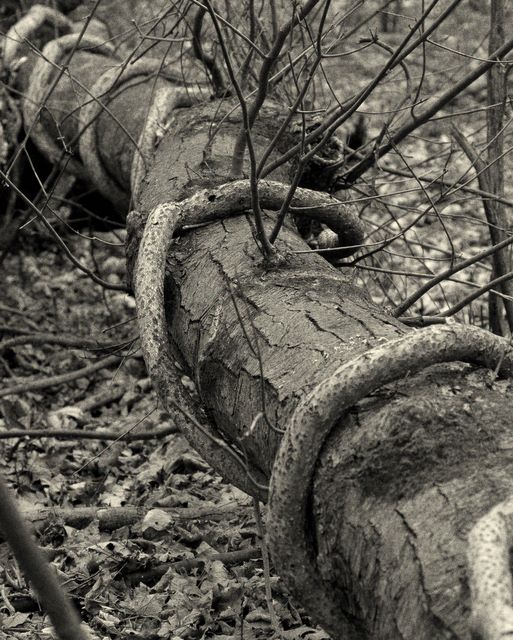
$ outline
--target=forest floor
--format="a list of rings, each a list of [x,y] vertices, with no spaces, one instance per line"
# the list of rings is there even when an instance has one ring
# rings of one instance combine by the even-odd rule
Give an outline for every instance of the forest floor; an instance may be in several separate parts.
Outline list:
[[[283,637],[317,640],[327,636],[312,627],[275,576],[265,578],[254,504],[246,495],[222,481],[185,442],[157,405],[140,353],[137,349],[134,300],[126,293],[102,289],[83,274],[71,268],[65,256],[34,223],[28,227],[2,265],[0,316],[0,471],[17,492],[18,504],[37,530],[39,543],[46,551],[85,620],[100,637],[149,640],[153,638],[270,638],[276,634],[266,597],[266,585],[272,589],[273,604]],[[356,266],[353,275],[379,302],[391,307],[452,261],[489,246],[489,238],[479,199],[459,192],[443,200],[391,246]],[[404,229],[442,191],[433,185],[423,190],[415,178],[390,177],[385,168],[407,169],[408,164],[424,177],[441,175],[452,180],[469,175],[469,163],[452,140],[448,119],[429,122],[401,147],[401,155],[392,154],[352,198],[357,199],[369,229],[368,242],[380,242]],[[0,544],[0,639],[52,637],[50,627],[5,544]],[[124,231],[83,231],[80,235],[60,226],[59,232],[75,256],[114,285],[125,282]],[[433,46],[424,60],[417,56],[410,69],[412,78],[425,77],[422,93],[426,98],[442,91],[474,61]],[[483,285],[490,276],[489,264],[481,264],[458,276],[459,281],[445,282],[409,312],[413,314],[437,313],[453,305],[472,287]],[[484,113],[474,111],[485,103],[486,89],[482,81],[441,115],[450,115],[481,150],[485,139]],[[337,67],[333,83],[340,98],[355,90],[388,55],[379,50],[351,60],[351,68]],[[370,135],[378,132],[385,114],[404,93],[404,79],[397,74],[362,108]],[[453,21],[437,39],[481,58],[487,55],[477,13],[455,33]],[[459,320],[485,325],[486,306],[478,302],[458,315]],[[52,377],[84,369],[106,358],[105,366],[64,383],[52,383]],[[388,33],[382,39],[393,46],[398,36]],[[380,200],[361,200],[378,192]],[[510,179],[505,196],[513,197]],[[344,79],[357,78],[353,87]],[[511,177],[509,161],[505,173]]]
[[[103,638],[198,638],[202,636],[260,638],[274,635],[266,601],[260,539],[252,500],[217,476],[185,442],[157,405],[140,353],[132,340],[136,332],[133,299],[125,293],[103,290],[69,268],[59,249],[38,250],[28,241],[4,262],[0,327],[4,339],[0,346],[3,387],[0,393],[0,471],[17,492],[18,505],[36,528],[40,545],[46,550],[87,623]],[[50,626],[19,572],[6,544],[0,544],[0,639],[50,637]],[[65,239],[75,255],[85,263],[94,263],[106,280],[118,284],[124,277],[123,231],[96,233],[94,241],[71,234]],[[272,588],[275,610],[287,638],[326,636],[308,627],[275,576],[267,582]],[[85,368],[114,354],[115,363],[65,384],[51,385],[52,377]],[[33,380],[49,385],[31,391]],[[55,343],[71,339],[78,348]],[[9,389],[22,384],[23,392],[9,393]],[[154,434],[151,439],[137,440],[139,434]]]

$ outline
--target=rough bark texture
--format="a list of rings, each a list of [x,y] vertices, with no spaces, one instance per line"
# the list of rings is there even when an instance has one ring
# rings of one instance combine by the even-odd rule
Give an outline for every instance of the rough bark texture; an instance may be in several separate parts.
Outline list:
[[[326,579],[348,590],[346,598],[353,615],[366,618],[369,637],[392,638],[468,638],[468,594],[465,553],[466,537],[471,526],[488,508],[511,493],[511,436],[507,426],[511,410],[504,403],[505,388],[487,389],[487,373],[438,367],[403,384],[384,406],[379,408],[372,404],[335,432],[324,451],[314,491],[319,564]],[[333,516],[334,504],[339,509]]]
[[[512,414],[505,402],[506,383],[490,382],[489,372],[451,365],[434,367],[362,403],[337,427],[325,448],[313,490],[312,529],[319,553],[318,562],[324,577],[340,594],[340,600],[364,638],[467,638],[468,593],[465,570],[466,533],[478,517],[513,490],[509,472],[511,437],[506,428]],[[167,309],[170,329],[194,376],[203,402],[221,430],[232,440],[242,442],[252,464],[269,475],[279,436],[264,425],[247,436],[247,430],[262,407],[259,365],[246,336],[258,341],[263,364],[266,414],[281,429],[302,397],[344,362],[378,342],[401,334],[405,327],[372,305],[363,293],[351,284],[350,274],[342,274],[314,255],[296,255],[284,270],[265,271],[244,217],[217,223],[180,239],[169,261],[168,284],[171,302]],[[142,192],[142,202],[154,207],[154,189],[165,199],[164,188],[156,187],[176,172],[179,151],[191,119],[182,128],[177,117],[173,132],[151,170],[152,188]],[[290,229],[280,238],[290,251],[304,249],[304,243]],[[230,293],[230,285],[236,294],[246,332],[237,316]]]
[[[492,380],[491,373],[458,364],[434,367],[397,383],[361,403],[335,428],[322,453],[312,491],[311,532],[323,578],[340,597],[340,606],[354,623],[353,637],[386,640],[468,639],[468,593],[465,569],[466,534],[476,518],[513,491],[513,438],[509,430],[513,412],[506,401],[510,385]],[[293,253],[307,248],[290,224],[279,237],[278,248],[288,256],[286,265],[276,269],[265,268],[245,215],[192,231],[178,239],[169,258],[167,277],[169,330],[198,386],[203,406],[226,439],[242,444],[251,464],[269,477],[280,436],[262,421],[248,434],[256,415],[263,410],[262,389],[267,416],[277,429],[284,429],[288,418],[305,394],[347,360],[376,344],[407,332],[406,327],[373,305],[351,281],[351,273],[339,272],[318,256]],[[162,140],[148,169],[141,193],[141,208],[148,213],[157,203],[181,199],[199,187],[226,181],[231,146],[238,126],[229,122],[209,149],[206,143],[217,105],[213,104],[196,110],[176,112],[171,132]],[[133,147],[106,113],[99,121],[98,146],[106,166],[122,187],[128,188]],[[144,84],[129,90],[109,104],[113,113],[136,136],[141,127],[147,88]],[[99,60],[87,62],[78,57],[73,70],[86,84]],[[77,93],[63,83],[59,109],[76,107]]]

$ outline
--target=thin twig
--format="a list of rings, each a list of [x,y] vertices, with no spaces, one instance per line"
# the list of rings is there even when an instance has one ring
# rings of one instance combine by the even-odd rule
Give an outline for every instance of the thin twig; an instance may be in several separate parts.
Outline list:
[[[271,580],[269,553],[265,538],[265,532],[260,511],[260,502],[255,498],[253,498],[253,506],[259,541],[263,565],[263,570],[266,602],[272,626],[278,638],[281,637],[283,630],[279,622],[274,606],[270,578]]]
[[[43,429],[35,430],[13,429],[6,431],[0,431],[0,440],[5,440],[13,438],[25,438],[29,439],[50,438],[54,438],[64,440],[80,440],[121,441],[125,442],[144,441],[155,439],[160,439],[168,435],[180,433],[179,429],[174,425],[140,433],[133,433],[129,432],[121,434],[113,431],[103,430],[59,429]]]
[[[60,236],[36,205],[16,186],[4,172],[0,170],[0,176],[18,195],[36,214],[45,227],[50,233],[57,243],[63,250],[68,259],[81,271],[90,277],[96,283],[107,289],[122,291],[128,293],[129,291],[125,285],[111,283],[102,279],[91,270],[80,262],[72,253]]]
[[[238,98],[243,117],[243,123],[245,134],[245,144],[247,144],[250,162],[250,177],[252,209],[254,214],[258,240],[264,257],[268,258],[273,255],[275,251],[268,239],[265,231],[258,190],[258,179],[256,173],[256,158],[251,133],[251,127],[248,109],[245,99],[239,84],[236,78],[230,58],[216,14],[211,4],[210,0],[205,0],[206,5],[213,22],[218,37],[230,80]],[[232,173],[235,178],[242,173],[242,158],[237,157],[234,151],[232,166]]]
[[[304,6],[300,7],[291,20],[286,24],[279,31],[268,54],[264,58],[259,74],[257,92],[253,102],[248,109],[247,125],[240,132],[235,143],[233,155],[239,163],[243,157],[247,141],[247,135],[245,129],[251,130],[254,124],[262,106],[267,96],[271,74],[276,64],[287,37],[294,27],[310,13],[320,0],[308,0]]]
[[[118,356],[109,356],[95,363],[71,372],[50,377],[33,379],[33,378],[25,379],[15,385],[0,390],[0,397],[45,389],[67,383],[85,377],[94,372],[113,365],[119,365],[120,360]]]
[[[307,136],[306,143],[311,143],[322,134],[320,141],[314,146],[315,152],[322,148],[333,132],[352,116],[385,77],[428,37],[452,12],[463,0],[453,0],[450,4],[433,22],[420,37],[411,44],[407,46],[417,30],[423,25],[426,18],[435,7],[439,0],[434,0],[413,26],[387,62],[368,84],[356,96],[340,107],[334,110],[315,131]],[[296,144],[280,157],[268,165],[263,173],[264,177],[286,162],[295,157],[300,150],[300,145]],[[373,152],[369,166],[376,160]]]
[[[497,251],[513,243],[513,237],[510,237],[495,245],[461,262],[450,267],[431,279],[423,285],[415,292],[394,309],[393,315],[396,317],[400,316],[412,306],[418,300],[436,285],[445,280],[454,274],[474,264]]]
[[[496,281],[501,285],[500,290],[509,298],[503,298],[503,303],[510,331],[513,331],[513,287],[509,278],[499,279],[503,275],[508,273],[508,257],[504,251],[493,252],[493,274],[497,277],[492,281]],[[491,186],[489,182],[490,172],[484,162],[464,135],[454,124],[452,130],[453,136],[478,172],[479,186],[485,190],[490,190]],[[503,230],[497,227],[499,222],[497,218],[494,203],[483,198],[482,201],[489,227],[490,236],[494,244],[498,244],[504,237]],[[502,332],[497,315],[495,302],[490,300],[489,311],[492,315],[489,319],[492,328],[496,332]],[[507,222],[501,218],[502,223]]]
[[[221,97],[226,94],[226,89],[221,71],[215,59],[212,55],[205,52],[203,47],[201,34],[204,16],[207,9],[203,6],[199,6],[193,21],[192,41],[194,53],[197,59],[203,63],[211,77],[212,84],[216,97]]]

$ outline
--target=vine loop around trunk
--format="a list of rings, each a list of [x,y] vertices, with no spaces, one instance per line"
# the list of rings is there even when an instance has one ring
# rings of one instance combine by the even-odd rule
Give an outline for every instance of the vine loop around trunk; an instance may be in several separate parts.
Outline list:
[[[80,121],[82,132],[79,141],[80,155],[89,175],[98,190],[107,198],[112,201],[119,211],[126,211],[130,201],[130,196],[105,167],[98,149],[97,130],[96,124],[103,111],[108,111],[106,106],[113,90],[137,78],[145,76],[159,76],[174,84],[156,89],[146,117],[146,121],[139,140],[131,139],[134,146],[134,158],[132,166],[132,188],[132,198],[137,195],[142,176],[142,170],[152,151],[151,145],[156,141],[162,122],[162,110],[166,119],[175,108],[193,105],[205,94],[200,87],[188,87],[181,76],[164,68],[160,59],[142,58],[131,64],[113,67],[101,75],[91,88],[91,99],[84,103],[80,110]],[[139,145],[143,142],[143,148]]]
[[[149,372],[161,399],[170,412],[176,417],[185,436],[210,464],[228,480],[262,501],[266,501],[267,491],[265,481],[256,470],[248,469],[235,443],[228,443],[219,438],[208,421],[194,409],[194,404],[181,383],[181,376],[174,363],[175,359],[170,345],[165,312],[164,287],[166,258],[174,235],[182,226],[214,221],[241,214],[251,206],[251,189],[248,181],[241,180],[201,191],[180,203],[164,203],[155,208],[148,216],[138,250],[133,279],[133,285],[138,313],[138,321],[142,348]],[[334,228],[343,244],[354,245],[361,243],[363,235],[362,227],[355,210],[332,197],[305,189],[297,189],[292,205],[302,207],[302,213],[321,219]],[[287,185],[270,181],[260,181],[259,194],[262,207],[275,211],[280,209],[289,189]],[[136,215],[128,218],[129,227]]]
[[[502,640],[513,636],[513,597],[512,578],[510,566],[510,550],[513,540],[513,496],[494,507],[474,525],[469,535],[469,543],[467,551],[467,561],[469,569],[469,578],[472,600],[471,627],[476,637],[485,640]]]
[[[3,43],[2,62],[4,67],[12,72],[14,72],[22,57],[27,47],[27,42],[31,42],[34,36],[45,23],[50,25],[62,33],[72,32],[73,24],[64,14],[55,9],[37,4],[31,7],[9,30],[5,36]]]
[[[136,208],[139,204],[139,195],[143,179],[146,173],[148,162],[152,156],[157,145],[167,131],[171,120],[173,111],[177,108],[189,107],[199,102],[205,98],[205,91],[199,87],[179,87],[171,85],[167,85],[157,90],[148,112],[145,124],[141,132],[138,143],[138,149],[134,156],[131,169],[132,200]]]
[[[26,128],[31,132],[31,136],[37,147],[51,162],[56,164],[63,161],[65,150],[62,144],[57,144],[54,132],[50,131],[47,123],[40,121],[41,114],[52,92],[52,82],[57,73],[64,74],[67,70],[61,66],[65,57],[75,51],[83,49],[93,49],[98,55],[113,56],[114,48],[97,36],[85,35],[70,33],[50,41],[43,49],[42,54],[36,61],[32,70],[27,92],[22,103],[23,115]],[[66,170],[80,177],[87,177],[83,164],[76,158],[68,156],[66,166]]]
[[[513,348],[510,342],[478,327],[458,325],[446,325],[418,330],[374,348],[340,367],[331,377],[320,383],[296,409],[288,424],[273,466],[270,489],[268,524],[268,532],[272,554],[278,571],[296,597],[316,620],[335,637],[360,638],[344,614],[332,585],[324,583],[317,568],[309,507],[314,473],[321,450],[332,429],[352,406],[377,389],[402,377],[416,373],[433,364],[459,361],[496,369],[503,375],[513,376]]]

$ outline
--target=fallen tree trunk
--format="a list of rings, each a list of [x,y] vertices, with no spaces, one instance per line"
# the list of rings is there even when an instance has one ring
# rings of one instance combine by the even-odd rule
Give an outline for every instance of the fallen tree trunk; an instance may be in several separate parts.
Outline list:
[[[469,584],[466,568],[467,534],[480,516],[513,493],[510,424],[513,412],[507,401],[510,383],[498,381],[487,369],[458,364],[437,364],[410,376],[406,367],[402,378],[354,405],[333,427],[316,462],[312,485],[308,479],[287,497],[292,505],[308,494],[309,515],[307,521],[310,552],[319,573],[307,594],[308,585],[292,573],[284,576],[294,593],[307,604],[307,611],[335,637],[397,639],[469,638]],[[200,405],[198,419],[209,423],[217,438],[238,452],[256,484],[228,460],[216,469],[231,481],[239,477],[244,489],[263,499],[284,431],[311,393],[332,379],[340,367],[372,349],[409,333],[409,329],[374,305],[352,284],[351,274],[332,268],[320,255],[300,253],[308,248],[290,223],[282,230],[276,247],[284,260],[271,266],[263,261],[244,213],[183,233],[168,256],[165,278],[167,327],[183,370],[195,381]],[[108,111],[99,108],[94,124],[84,123],[93,131],[96,167],[102,164],[109,184],[116,183],[113,199],[121,210],[129,204],[129,189],[137,188],[138,212],[130,218],[131,245],[129,259],[133,266],[146,216],[163,203],[180,201],[207,187],[204,197],[214,205],[217,185],[227,181],[231,147],[241,124],[237,114],[224,123],[210,145],[209,130],[219,117],[216,104],[174,111],[168,131],[145,162],[145,172],[137,185],[130,184],[136,140],[140,140],[155,89],[147,82],[136,82],[108,92]],[[84,124],[76,115],[78,106],[92,99],[64,76],[47,106],[60,135],[71,144]],[[98,76],[98,64],[108,70],[116,62],[107,50],[101,53],[79,52],[72,58],[71,72],[90,92]],[[316,591],[318,582],[332,595],[340,610],[325,610],[325,593]],[[170,404],[184,396],[183,389],[159,388]],[[503,352],[495,353],[489,364],[494,368],[511,359],[502,342]],[[272,110],[257,133],[265,144],[267,125],[277,112]],[[95,183],[96,175],[82,154],[85,178]],[[28,91],[36,78],[24,75]],[[216,442],[212,440],[212,457],[217,456]],[[426,356],[418,345],[418,362]],[[141,327],[151,319],[141,315]],[[96,185],[109,195],[109,186]],[[274,557],[279,568],[284,558]]]
[[[511,410],[505,402],[505,383],[490,383],[489,372],[456,365],[441,365],[404,379],[355,407],[331,433],[317,466],[311,497],[311,533],[317,549],[316,561],[326,584],[335,591],[355,638],[468,638],[468,591],[465,562],[466,536],[476,519],[493,504],[511,494],[510,466],[508,425]],[[179,239],[169,257],[166,278],[168,328],[197,385],[202,403],[225,438],[242,446],[252,469],[269,479],[281,435],[262,421],[248,433],[262,407],[276,429],[283,430],[301,400],[342,365],[373,346],[408,331],[403,325],[372,305],[347,277],[315,255],[294,254],[285,268],[266,271],[245,219],[240,217],[211,225]],[[187,147],[187,132],[191,132],[191,113],[176,118],[172,134],[159,146],[151,169],[152,185],[141,193],[141,210],[151,210],[169,175],[180,164],[180,140]],[[280,238],[283,253],[304,250],[304,242],[289,228]],[[316,622],[326,627],[327,612],[320,605]],[[288,500],[301,502],[302,486]],[[337,638],[341,627],[327,626]],[[236,290],[239,309],[233,303],[231,292]],[[420,361],[425,356],[420,346],[417,356]],[[263,384],[260,375],[259,358],[262,362]],[[305,598],[302,584],[300,598]]]

